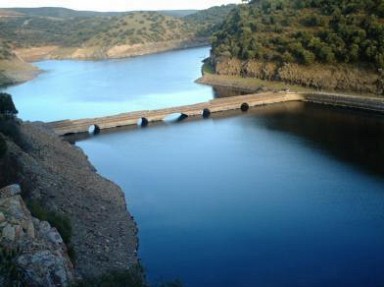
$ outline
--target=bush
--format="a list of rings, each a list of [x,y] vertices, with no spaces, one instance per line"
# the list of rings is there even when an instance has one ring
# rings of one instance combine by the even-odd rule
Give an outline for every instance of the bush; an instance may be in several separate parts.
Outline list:
[[[8,117],[14,117],[18,112],[13,102],[11,95],[3,92],[0,92],[0,115],[7,118]]]
[[[6,142],[2,136],[0,134],[0,159],[3,158],[7,151],[7,146]]]
[[[27,145],[22,136],[20,132],[19,123],[16,121],[12,119],[0,119],[0,131],[3,135],[8,137],[13,140],[16,144],[23,148],[27,148]]]

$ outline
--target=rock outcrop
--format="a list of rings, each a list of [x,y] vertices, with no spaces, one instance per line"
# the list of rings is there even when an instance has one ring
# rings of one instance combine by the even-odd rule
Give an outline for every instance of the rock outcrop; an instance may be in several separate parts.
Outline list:
[[[293,63],[287,63],[281,64],[274,62],[259,60],[250,60],[242,61],[236,58],[220,57],[216,58],[212,56],[210,60],[214,67],[217,75],[237,76],[245,78],[254,78],[267,81],[280,81],[289,84],[313,88],[318,90],[337,91],[349,91],[354,92],[376,94],[380,92],[378,87],[379,79],[379,73],[366,67],[360,66],[359,67],[345,64],[331,65],[315,64],[317,65],[300,65]]]
[[[20,195],[21,191],[19,185],[12,185],[0,190],[0,248],[2,256],[0,263],[0,286],[68,286],[74,277],[74,272],[72,263],[68,255],[66,246],[56,228],[51,227],[49,223],[32,217],[23,200]],[[12,258],[8,258],[9,262],[5,262],[5,257],[7,253],[13,253]],[[14,279],[16,272],[19,276]],[[8,271],[13,272],[11,275]]]
[[[72,237],[70,241],[75,253],[74,269],[76,278],[95,277],[113,271],[124,271],[138,263],[137,254],[137,227],[132,217],[128,212],[123,192],[117,185],[96,173],[95,169],[89,162],[86,156],[80,149],[61,139],[42,123],[20,123],[20,133],[25,145],[21,147],[12,142],[8,142],[8,156],[13,159],[19,170],[18,181],[23,189],[23,198],[39,203],[44,209],[69,219],[72,227]],[[41,259],[48,258],[46,253],[39,253]],[[27,257],[24,262],[29,262]]]

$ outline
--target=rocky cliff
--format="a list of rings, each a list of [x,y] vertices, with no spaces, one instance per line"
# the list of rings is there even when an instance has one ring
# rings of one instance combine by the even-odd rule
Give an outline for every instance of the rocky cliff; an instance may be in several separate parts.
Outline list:
[[[98,175],[82,151],[54,135],[43,123],[21,123],[19,129],[23,144],[17,144],[9,140],[7,157],[12,159],[13,164],[17,166],[17,179],[23,190],[23,198],[30,202],[38,202],[44,210],[69,218],[72,228],[72,237],[70,242],[75,252],[74,273],[77,278],[95,277],[111,271],[125,271],[137,263],[136,251],[137,247],[137,229],[133,219],[127,210],[124,195],[120,188],[113,183]],[[36,222],[32,219],[35,231],[45,227],[45,233],[49,233],[50,228],[44,224]],[[14,227],[12,232],[8,232],[10,238],[22,229]],[[27,266],[32,258],[28,257],[20,261]],[[27,233],[31,224],[25,224]],[[45,253],[41,253],[43,259]]]
[[[21,191],[19,185],[12,185],[0,190],[0,272],[0,286],[19,286],[20,283],[30,286],[67,286],[73,279],[73,266],[67,252],[67,248],[57,230],[51,227],[49,223],[45,221],[41,221],[36,218],[32,217],[23,200],[20,195]],[[8,254],[13,254],[12,258],[7,258]],[[16,265],[18,268],[11,268]]]
[[[330,65],[315,64],[310,66],[301,65],[293,63],[287,63],[281,64],[267,61],[255,60],[247,60],[243,61],[235,58],[225,57],[212,57],[211,60],[217,74],[220,75],[227,75],[236,76],[253,79],[252,78],[269,81],[278,81],[293,85],[298,85],[311,88],[318,90],[337,91],[345,91],[374,94],[383,92],[380,88],[381,74],[371,69],[344,64]]]

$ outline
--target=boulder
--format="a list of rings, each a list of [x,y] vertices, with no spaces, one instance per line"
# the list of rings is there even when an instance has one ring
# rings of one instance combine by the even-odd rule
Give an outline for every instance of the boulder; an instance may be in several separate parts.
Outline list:
[[[38,220],[37,218],[32,217],[23,200],[20,195],[20,188],[17,184],[0,189],[0,251],[5,250],[15,255],[12,260],[21,275],[20,277],[23,282],[14,282],[12,283],[30,286],[68,286],[73,280],[74,276],[73,266],[67,252],[67,248],[62,238],[56,228],[52,227],[48,222]],[[0,273],[0,279],[4,275]],[[0,259],[0,268],[1,266],[1,257]]]

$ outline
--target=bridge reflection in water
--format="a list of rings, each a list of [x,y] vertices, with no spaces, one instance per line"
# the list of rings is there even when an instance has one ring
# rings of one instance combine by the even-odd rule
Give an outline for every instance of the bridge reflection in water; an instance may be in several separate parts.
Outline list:
[[[269,104],[292,101],[303,101],[356,108],[384,112],[384,102],[382,98],[323,93],[308,93],[271,92],[267,93],[262,93],[237,96],[214,99],[208,102],[199,103],[195,104],[155,110],[137,111],[102,117],[74,120],[67,120],[52,122],[46,124],[53,129],[58,136],[89,132],[90,129],[94,133],[100,132],[101,130],[127,126],[136,125],[144,127],[154,122],[162,121],[170,115],[178,114],[178,121],[183,120],[189,117],[209,117],[211,113],[223,112],[233,110],[240,110],[244,112],[252,107]]]

